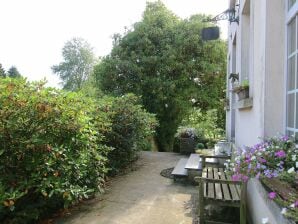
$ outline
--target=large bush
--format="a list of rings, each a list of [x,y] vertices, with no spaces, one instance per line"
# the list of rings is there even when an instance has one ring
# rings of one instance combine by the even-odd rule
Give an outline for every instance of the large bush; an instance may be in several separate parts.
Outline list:
[[[105,97],[99,103],[108,114],[110,119],[112,122],[111,131],[108,132],[106,136],[106,144],[114,149],[108,153],[110,173],[113,174],[128,166],[132,162],[136,159],[138,151],[147,150],[148,145],[150,145],[150,138],[152,135],[157,124],[154,115],[146,112],[139,103],[139,98],[132,94],[128,94],[121,97]]]
[[[107,161],[106,156],[110,148],[102,143],[104,135],[109,129],[111,124],[107,115],[94,101],[79,94],[63,92],[52,88],[44,88],[43,83],[29,83],[22,79],[15,80],[7,79],[0,79],[0,223],[33,223],[38,219],[54,209],[64,207],[88,197],[98,190],[102,189],[104,181],[104,176],[107,170],[105,165]]]

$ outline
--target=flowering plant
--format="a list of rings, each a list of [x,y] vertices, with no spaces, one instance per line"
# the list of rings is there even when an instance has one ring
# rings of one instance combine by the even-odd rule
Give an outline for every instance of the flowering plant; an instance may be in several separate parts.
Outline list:
[[[243,149],[239,149],[233,163],[232,162],[225,165],[233,172],[233,176],[232,176],[234,180],[242,180],[246,181],[250,177],[254,177],[258,178],[261,176],[269,178],[277,177],[280,173],[285,172],[289,173],[289,174],[297,172],[298,168],[298,159],[297,154],[298,150],[295,148],[295,144],[293,140],[286,136],[278,138],[277,137],[266,139],[262,142],[251,147],[246,147]]]
[[[184,128],[179,130],[178,131],[179,137],[182,138],[190,138],[195,139],[197,137],[196,130],[193,128]]]
[[[298,204],[298,196],[297,192],[298,182],[298,149],[296,148],[294,140],[285,135],[281,137],[277,137],[264,139],[264,141],[251,147],[246,147],[242,149],[239,149],[235,158],[232,162],[228,161],[225,165],[232,174],[232,180],[239,181],[239,180],[246,181],[251,177],[262,178],[263,182],[271,183],[271,188],[275,189],[272,184],[279,180],[286,181],[290,188],[290,194],[286,195],[282,192],[277,192],[273,191],[268,194],[268,198],[274,200],[284,199],[280,204],[290,210],[297,210]],[[298,217],[294,217],[295,220]]]

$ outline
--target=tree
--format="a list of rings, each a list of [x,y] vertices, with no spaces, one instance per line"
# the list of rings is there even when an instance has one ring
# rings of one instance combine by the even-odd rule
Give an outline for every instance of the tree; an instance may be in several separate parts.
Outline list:
[[[4,77],[5,78],[6,77],[6,73],[3,67],[2,66],[1,62],[0,65],[0,77]]]
[[[181,121],[187,114],[191,107],[195,106],[200,107],[203,111],[216,106],[223,94],[222,90],[225,86],[225,44],[221,41],[215,41],[208,43],[203,43],[200,36],[201,29],[208,24],[203,23],[202,20],[207,17],[200,15],[194,16],[186,20],[182,20],[176,16],[165,7],[161,1],[152,3],[148,3],[141,22],[136,23],[131,31],[130,29],[122,36],[118,34],[114,36],[113,47],[111,54],[104,58],[100,64],[96,66],[94,71],[97,81],[97,86],[107,93],[118,95],[122,95],[126,93],[131,92],[141,96],[145,108],[151,113],[155,113],[159,122],[159,126],[157,129],[157,141],[160,151],[171,151],[173,146],[174,136]]]
[[[75,91],[81,89],[84,83],[88,78],[92,72],[95,62],[95,57],[93,51],[93,49],[88,42],[81,38],[74,38],[66,43],[62,50],[62,54],[64,59],[65,60],[58,65],[52,66],[52,71],[57,74],[58,74],[62,81],[63,87],[65,89]]]
[[[11,66],[7,73],[8,77],[13,78],[18,78],[22,77],[18,70],[15,66]]]

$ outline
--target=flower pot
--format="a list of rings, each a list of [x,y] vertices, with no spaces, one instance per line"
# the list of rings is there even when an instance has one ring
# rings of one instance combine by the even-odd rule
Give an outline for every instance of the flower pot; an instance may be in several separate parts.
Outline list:
[[[194,138],[180,138],[180,153],[191,153],[195,152],[196,142]]]
[[[238,97],[238,99],[239,101],[244,99],[249,98],[249,87],[238,87],[237,89],[236,87],[233,91],[237,93]]]

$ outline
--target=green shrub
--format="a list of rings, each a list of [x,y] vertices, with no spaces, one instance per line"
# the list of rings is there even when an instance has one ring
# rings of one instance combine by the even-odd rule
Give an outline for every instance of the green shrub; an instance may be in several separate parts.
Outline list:
[[[128,94],[121,97],[105,97],[100,101],[106,112],[108,112],[110,120],[112,121],[111,131],[106,134],[106,144],[114,149],[108,154],[110,174],[114,174],[126,167],[137,158],[137,152],[143,150],[148,150],[149,137],[153,135],[157,123],[154,115],[146,112],[139,104],[139,98],[132,94]]]
[[[205,145],[202,143],[198,143],[197,145],[197,149],[205,149]]]
[[[185,127],[191,127],[196,130],[195,131],[197,138],[196,137],[197,142],[203,143],[206,147],[210,148],[214,147],[214,144],[224,136],[224,131],[220,126],[218,111],[214,109],[203,112],[199,109],[194,108],[187,117],[183,120],[181,125],[178,130],[182,129]]]
[[[111,124],[108,116],[92,99],[84,97],[80,94],[65,92],[50,88],[44,88],[43,83],[29,83],[22,79],[7,79],[0,79],[0,223],[34,223],[39,218],[55,209],[68,206],[90,196],[95,192],[103,189],[104,177],[107,170],[106,165],[109,148],[103,143],[104,135],[109,131]],[[112,128],[115,128],[115,121]]]

